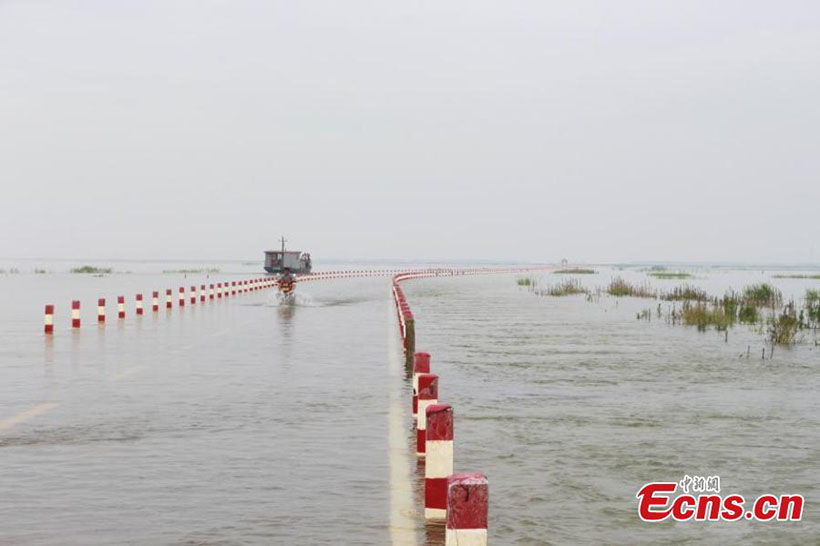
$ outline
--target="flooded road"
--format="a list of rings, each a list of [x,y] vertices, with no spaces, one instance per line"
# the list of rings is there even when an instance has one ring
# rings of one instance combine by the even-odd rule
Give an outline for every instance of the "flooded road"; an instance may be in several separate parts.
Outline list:
[[[133,294],[207,282],[200,276],[166,275],[135,269],[135,273],[95,277],[65,274],[0,276],[6,303],[0,315],[0,544],[436,544],[441,536],[434,527],[425,533],[419,510],[418,466],[410,455],[409,386],[403,377],[387,278],[304,282],[297,306],[281,308],[270,290],[153,314],[133,317]],[[820,494],[820,351],[809,343],[776,351],[773,359],[760,360],[761,335],[744,327],[731,329],[728,343],[717,333],[634,320],[636,312],[654,303],[628,298],[586,302],[583,297],[540,298],[515,285],[515,275],[412,280],[403,285],[416,317],[417,348],[433,354],[433,371],[441,376],[441,400],[455,407],[455,470],[486,472],[491,484],[490,535],[492,544],[665,543],[807,544],[820,537],[820,520],[816,500]],[[750,497],[764,492],[804,494],[807,502],[803,523],[646,524],[637,519],[635,494],[646,481],[678,481],[685,474],[720,475],[723,489]],[[716,289],[755,277],[747,272],[713,274],[694,281]],[[58,305],[53,340],[42,335],[42,305],[53,302]],[[77,333],[68,329],[69,300],[83,301],[83,328]],[[108,324],[102,329],[94,322],[96,297],[109,298]],[[118,322],[111,303],[123,292],[129,305],[127,319]],[[615,272],[606,271],[582,282],[603,285]],[[738,358],[751,344],[752,358]]]
[[[279,307],[270,289],[177,310],[135,318],[131,311],[121,323],[109,309],[108,325],[101,329],[93,322],[96,309],[84,308],[83,327],[77,332],[69,331],[66,304],[73,296],[94,303],[98,293],[117,294],[101,285],[89,290],[84,285],[98,283],[164,288],[160,276],[135,275],[99,279],[50,276],[58,293],[60,281],[74,286],[59,298],[54,340],[43,337],[41,319],[15,322],[29,310],[18,304],[4,311],[2,354],[0,358],[0,544],[337,544],[340,536],[365,545],[390,543],[390,468],[387,413],[392,387],[405,388],[388,367],[390,295],[386,278],[305,283],[297,306]],[[8,276],[2,282],[34,310],[40,310],[43,291],[25,286],[43,281],[42,277]]]

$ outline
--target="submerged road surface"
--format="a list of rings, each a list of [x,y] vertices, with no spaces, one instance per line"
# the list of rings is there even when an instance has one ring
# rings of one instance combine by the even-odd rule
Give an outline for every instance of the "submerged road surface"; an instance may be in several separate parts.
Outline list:
[[[388,544],[415,544],[419,522],[410,482],[408,387],[401,377],[401,364],[387,278],[320,282],[300,286],[297,306],[280,307],[272,291],[257,292],[206,305],[196,305],[118,322],[115,316],[101,329],[89,318],[79,333],[66,330],[60,321],[52,341],[36,330],[24,331],[4,314],[4,340],[0,364],[0,544]]]

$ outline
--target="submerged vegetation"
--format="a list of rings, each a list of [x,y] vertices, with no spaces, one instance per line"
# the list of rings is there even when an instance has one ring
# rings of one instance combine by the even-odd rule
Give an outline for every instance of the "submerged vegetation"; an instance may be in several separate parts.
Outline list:
[[[702,332],[711,329],[724,333],[728,343],[728,330],[737,325],[748,325],[765,336],[767,343],[774,345],[791,345],[803,339],[800,332],[811,328],[816,332],[820,324],[820,290],[806,290],[802,308],[792,300],[784,305],[782,292],[769,283],[752,284],[739,291],[729,290],[721,296],[712,296],[700,287],[690,284],[681,284],[667,291],[659,291],[647,283],[635,284],[619,276],[612,279],[607,286],[593,289],[583,287],[578,279],[566,279],[561,282],[538,287],[535,277],[516,280],[520,286],[527,286],[529,291],[541,296],[564,296],[585,294],[587,302],[599,302],[603,293],[616,298],[627,297],[649,298],[658,300],[656,311],[648,308],[636,313],[637,319],[649,322],[655,317],[659,320],[665,320],[667,324],[693,326]]]
[[[696,301],[705,301],[709,299],[708,295],[704,290],[694,286],[686,284],[675,287],[672,291],[662,294],[661,298],[668,301],[685,301],[689,300]]]
[[[86,265],[80,267],[71,269],[70,272],[77,274],[109,274],[113,272],[113,268],[104,268]]]
[[[767,283],[761,283],[752,285],[745,288],[743,292],[743,299],[749,303],[758,306],[775,307],[781,305],[782,301],[782,294],[778,289]]]
[[[612,296],[620,297],[629,296],[633,297],[652,298],[657,298],[658,294],[657,291],[647,284],[639,285],[634,285],[625,280],[621,277],[613,278],[605,291]]]
[[[594,269],[582,268],[568,268],[564,269],[557,270],[553,273],[560,274],[595,274],[598,272]]]
[[[559,283],[547,285],[546,288],[534,291],[539,295],[558,296],[564,296],[580,294],[586,294],[587,290],[581,286],[579,279],[566,279]]]

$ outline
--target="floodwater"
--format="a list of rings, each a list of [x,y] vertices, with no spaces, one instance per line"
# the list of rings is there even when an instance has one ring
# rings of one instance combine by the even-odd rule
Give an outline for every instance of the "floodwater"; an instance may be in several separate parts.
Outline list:
[[[161,274],[172,265],[153,263],[111,264],[129,272],[98,277],[60,272],[66,265],[46,265],[57,273],[0,275],[4,297],[0,326],[0,544],[440,544],[440,527],[425,527],[421,518],[419,470],[410,449],[409,386],[403,375],[387,278],[328,280],[301,284],[295,306],[281,306],[271,289],[183,308],[150,313],[150,291],[186,286],[258,276],[253,264],[218,264],[227,274]],[[718,333],[634,319],[637,311],[657,305],[647,300],[538,297],[515,285],[515,274],[414,280],[403,284],[417,321],[417,348],[433,354],[432,370],[440,375],[440,400],[453,404],[456,414],[455,470],[486,472],[491,484],[491,544],[816,543],[820,534],[820,395],[820,353],[812,334],[800,345],[761,359],[762,335],[745,327],[731,329],[727,343]],[[677,481],[685,475],[720,475],[722,491],[752,497],[763,493],[802,494],[807,501],[800,523],[643,523],[637,518],[635,494],[646,481]],[[692,282],[717,293],[763,279],[779,285],[788,298],[819,281],[776,279],[761,271],[702,270]],[[615,273],[638,279],[643,273],[603,270],[597,276],[578,276],[588,286],[604,285]],[[70,300],[83,302],[83,326],[78,333],[68,328]],[[55,335],[42,335],[43,304],[56,304]],[[106,327],[95,323],[97,297],[108,298]],[[133,294],[144,293],[146,313],[140,320],[133,313]],[[117,295],[126,295],[127,319],[116,320]],[[651,281],[654,286],[673,286],[683,281]]]

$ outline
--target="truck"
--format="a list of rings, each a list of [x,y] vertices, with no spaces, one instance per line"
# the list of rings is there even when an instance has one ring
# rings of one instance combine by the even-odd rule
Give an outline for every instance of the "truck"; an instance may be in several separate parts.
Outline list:
[[[293,274],[303,274],[310,273],[312,266],[310,254],[296,250],[285,250],[285,244],[286,240],[282,236],[281,241],[281,249],[277,250],[268,250],[264,252],[265,256],[264,269],[267,272],[273,274],[279,274],[283,273],[285,268],[289,268]]]

